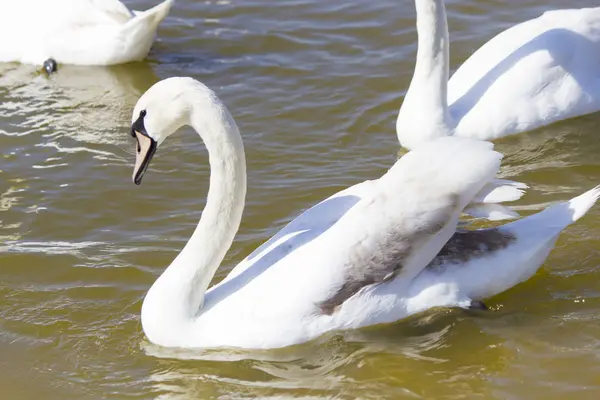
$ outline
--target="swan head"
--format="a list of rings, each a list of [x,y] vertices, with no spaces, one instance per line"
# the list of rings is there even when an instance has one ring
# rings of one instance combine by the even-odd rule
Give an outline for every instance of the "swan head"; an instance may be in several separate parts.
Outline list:
[[[196,86],[200,83],[190,78],[169,78],[156,83],[141,96],[134,109],[132,117],[131,136],[136,139],[136,159],[132,179],[135,184],[139,185],[156,151],[162,142],[181,127],[189,124],[190,116],[190,104],[186,99],[191,85]]]

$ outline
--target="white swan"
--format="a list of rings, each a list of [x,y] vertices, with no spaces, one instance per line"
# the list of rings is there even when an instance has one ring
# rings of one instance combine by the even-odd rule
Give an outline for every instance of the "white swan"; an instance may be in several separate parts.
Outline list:
[[[414,74],[397,119],[397,134],[402,146],[411,149],[433,138],[450,135],[490,140],[533,129],[561,120],[594,112],[600,110],[600,8],[591,8],[548,11],[539,17],[514,26],[502,32],[478,49],[456,72],[448,83],[449,67],[449,39],[444,0],[415,0],[417,15],[418,49]]]
[[[131,11],[118,0],[5,0],[0,5],[0,62],[17,62],[42,65],[47,59],[52,59],[59,63],[82,65],[112,65],[145,59],[154,41],[158,25],[167,15],[174,0],[168,0],[144,12]]]
[[[584,214],[600,195],[598,187],[570,201],[499,228],[455,233],[459,216],[464,207],[476,197],[486,193],[486,185],[492,181],[500,165],[501,156],[489,142],[449,137],[430,142],[407,154],[379,179],[363,182],[337,193],[303,213],[237,265],[224,280],[206,290],[232,242],[240,223],[246,192],[246,168],[243,144],[236,123],[215,94],[202,84],[190,78],[170,78],[154,84],[139,100],[134,110],[131,134],[136,138],[137,154],[132,180],[139,185],[156,148],[181,126],[190,125],[199,133],[208,150],[211,173],[207,202],[199,223],[185,247],[149,290],[142,305],[141,318],[143,329],[150,341],[161,346],[189,348],[229,346],[247,348],[274,348],[305,342],[328,331],[391,322],[434,306],[470,307],[475,301],[498,293],[531,276],[547,256],[561,230]],[[510,197],[516,191],[510,185],[494,191],[497,197]]]

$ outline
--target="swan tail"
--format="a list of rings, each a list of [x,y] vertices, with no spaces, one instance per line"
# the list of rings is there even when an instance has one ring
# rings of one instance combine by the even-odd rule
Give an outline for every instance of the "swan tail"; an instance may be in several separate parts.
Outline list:
[[[459,286],[461,295],[473,300],[481,300],[503,292],[532,277],[548,257],[561,233],[566,227],[583,217],[600,198],[600,185],[568,201],[555,204],[540,212],[496,228],[477,230],[466,230],[456,234],[448,243],[445,254],[437,260],[442,266],[435,269],[427,270],[417,280],[413,290],[427,292],[420,287],[432,287],[431,282],[453,282]],[[453,302],[456,307],[471,304],[460,296]],[[429,301],[425,296],[411,301]],[[478,244],[471,248],[477,250],[471,253],[468,249],[474,244]],[[454,253],[456,258],[447,256]]]
[[[555,204],[536,214],[531,215],[503,226],[499,230],[513,236],[516,240],[504,250],[497,251],[496,256],[491,256],[485,259],[485,268],[489,269],[489,274],[481,274],[488,277],[482,281],[469,282],[470,288],[465,291],[473,298],[485,298],[500,293],[532,277],[546,259],[553,248],[560,234],[564,229],[584,216],[597,201],[600,196],[600,185],[596,187],[568,201]],[[481,270],[482,262],[473,264]],[[464,272],[468,275],[472,271],[467,268]],[[466,281],[469,276],[464,276]]]
[[[576,197],[565,203],[556,205],[555,207],[566,207],[566,210],[562,211],[565,213],[565,218],[569,224],[576,221],[586,214],[597,201],[600,197],[600,184],[592,189],[586,192],[581,195]]]
[[[562,229],[578,220],[587,213],[600,197],[600,185],[574,198],[569,201],[556,204],[539,213],[532,217],[538,216],[547,221],[546,224],[549,227],[554,227]]]
[[[166,17],[169,13],[172,6],[175,0],[166,0],[161,3],[145,11],[135,11],[133,21],[139,18],[149,21],[156,28]]]
[[[165,1],[148,10],[140,12],[134,12],[134,17],[129,20],[123,27],[120,33],[120,37],[123,44],[123,53],[128,61],[144,59],[148,54],[156,36],[158,26],[168,14],[175,0],[165,0]]]
[[[104,0],[102,1],[95,1],[92,3],[94,8],[101,10],[106,14],[110,16],[116,22],[121,23],[125,23],[133,17],[133,13],[119,0]]]
[[[597,201],[600,197],[600,185],[568,201],[555,204],[538,213],[514,222],[508,225],[514,232],[527,234],[531,230],[539,231],[544,227],[544,232],[557,234],[565,228],[578,220],[586,214]]]

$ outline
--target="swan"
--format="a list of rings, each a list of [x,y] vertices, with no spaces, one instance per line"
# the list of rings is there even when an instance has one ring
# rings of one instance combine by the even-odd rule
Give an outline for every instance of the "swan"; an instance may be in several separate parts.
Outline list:
[[[118,0],[7,0],[0,3],[0,62],[17,62],[36,65],[43,65],[48,73],[56,69],[56,63],[83,65],[114,65],[145,59],[153,43],[159,23],[167,16],[174,0],[168,0],[146,11],[131,11]]]
[[[207,288],[233,241],[241,221],[246,191],[246,167],[243,143],[237,125],[227,109],[210,89],[192,78],[174,77],[157,82],[140,97],[133,111],[131,133],[136,143],[136,157],[132,179],[136,185],[141,184],[150,162],[163,141],[182,126],[191,126],[200,136],[209,152],[210,181],[206,204],[197,227],[182,250],[146,293],[141,310],[141,324],[149,341],[159,346],[184,348],[231,347],[262,349],[283,347],[308,341],[327,332],[395,321],[432,307],[480,307],[483,299],[505,290],[533,275],[549,253],[561,230],[585,214],[600,195],[598,187],[568,202],[556,205],[539,213],[497,228],[457,232],[458,219],[462,209],[479,196],[494,196],[498,199],[515,195],[514,186],[498,186],[495,177],[502,157],[490,142],[451,137],[434,140],[405,155],[378,179],[362,182],[337,193],[307,210],[244,259],[221,282]],[[487,190],[490,181],[497,189]]]
[[[568,9],[547,11],[539,17],[516,25],[502,32],[483,45],[455,72],[449,82],[449,41],[444,0],[415,0],[417,16],[418,47],[414,74],[398,115],[396,127],[399,141],[405,149],[413,149],[420,144],[438,137],[451,135],[490,140],[534,129],[557,121],[600,111],[600,8]]]

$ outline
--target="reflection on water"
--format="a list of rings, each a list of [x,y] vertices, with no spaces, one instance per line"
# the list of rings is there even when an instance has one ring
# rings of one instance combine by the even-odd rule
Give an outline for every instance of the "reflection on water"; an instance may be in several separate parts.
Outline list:
[[[158,80],[149,65],[140,63],[128,66],[104,67],[93,67],[61,66],[60,73],[47,77],[31,66],[4,64],[0,74],[0,87],[6,90],[0,109],[0,117],[12,120],[10,131],[4,130],[4,134],[10,136],[20,136],[30,134],[38,134],[42,131],[51,131],[40,135],[44,142],[54,143],[55,140],[66,137],[75,141],[93,144],[120,144],[124,142],[119,122],[128,119],[132,107],[148,85]]]
[[[31,66],[0,63],[0,363],[3,398],[85,399],[112,398],[375,398],[596,398],[600,390],[600,289],[600,228],[598,208],[564,233],[544,268],[532,279],[488,301],[493,311],[434,310],[399,323],[356,331],[334,332],[307,344],[261,352],[218,349],[200,351],[161,349],[146,342],[139,321],[141,300],[152,282],[180,251],[201,215],[208,182],[208,161],[204,147],[193,132],[186,128],[159,150],[143,186],[135,187],[130,180],[134,149],[129,134],[132,108],[140,95],[157,80],[171,76],[191,75],[213,88],[230,109],[242,132],[248,161],[248,195],[241,228],[216,280],[303,210],[346,186],[379,176],[396,160],[398,147],[394,129],[397,110],[412,75],[416,47],[413,1],[329,2],[205,1],[179,0],[164,24],[148,61],[110,68],[63,67],[50,79]],[[555,201],[568,199],[600,183],[600,143],[597,139],[598,115],[592,115],[499,141],[496,147],[505,154],[501,176],[530,184],[529,192],[515,204],[522,215],[530,214]],[[487,39],[516,22],[539,15],[542,10],[564,6],[564,2],[532,0],[510,5],[487,0],[448,1],[453,69]],[[155,3],[150,0],[133,0],[127,5],[142,10]],[[569,7],[598,6],[590,0],[575,0]]]
[[[147,354],[161,358],[161,370],[152,375],[151,380],[157,392],[166,392],[177,397],[185,394],[186,398],[209,398],[218,394],[251,392],[253,396],[273,396],[287,393],[304,392],[312,398],[326,398],[332,391],[346,391],[362,398],[377,398],[389,375],[378,376],[377,372],[372,370],[369,360],[373,355],[385,353],[405,358],[406,373],[421,361],[437,364],[445,363],[450,360],[426,356],[426,352],[445,346],[446,338],[451,329],[450,313],[443,312],[382,328],[329,334],[310,343],[278,350],[248,351],[184,350],[162,349],[147,343],[144,348]],[[417,395],[409,389],[399,388],[394,393],[404,395]],[[187,362],[183,365],[180,360],[201,360],[202,364]],[[227,367],[232,361],[237,363],[236,368]],[[349,386],[349,381],[355,381]]]

